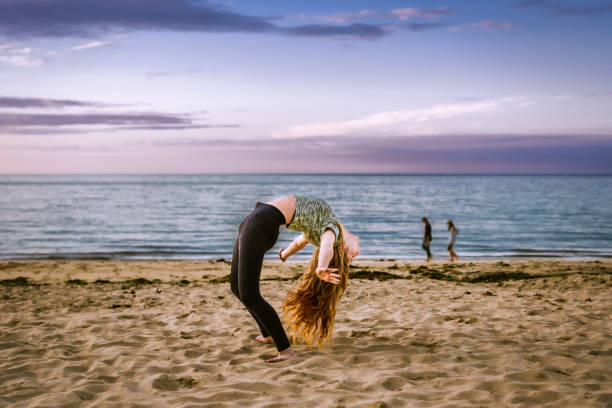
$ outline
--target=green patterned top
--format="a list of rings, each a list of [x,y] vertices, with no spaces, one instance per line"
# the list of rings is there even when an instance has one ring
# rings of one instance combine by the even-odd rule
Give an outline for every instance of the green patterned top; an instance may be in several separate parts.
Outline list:
[[[295,195],[296,207],[294,216],[292,221],[287,228],[298,232],[302,232],[305,238],[312,244],[318,247],[320,246],[321,235],[329,228],[335,233],[336,238],[334,245],[338,244],[342,237],[342,232],[340,224],[328,203],[321,199]]]

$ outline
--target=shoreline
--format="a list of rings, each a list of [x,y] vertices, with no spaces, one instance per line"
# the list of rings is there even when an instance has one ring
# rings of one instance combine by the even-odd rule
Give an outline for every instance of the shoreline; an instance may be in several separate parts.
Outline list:
[[[13,257],[9,256],[2,256],[0,253],[0,263],[13,262],[42,262],[65,261],[96,261],[129,262],[135,261],[142,262],[214,262],[220,260],[231,260],[231,255],[227,256],[220,256],[196,258],[180,257],[173,258],[163,257],[146,257],[128,256],[124,257],[111,255],[107,256],[102,255],[98,256],[94,255],[90,256],[84,255],[54,255]],[[526,261],[530,260],[539,261],[588,261],[593,260],[608,261],[612,261],[612,254],[605,254],[581,256],[547,255],[531,255],[517,254],[515,255],[482,255],[472,256],[464,255],[460,256],[459,263],[463,262]],[[423,256],[408,257],[402,256],[388,256],[383,257],[377,256],[361,256],[361,254],[355,262],[364,261],[368,262],[375,261],[385,261],[389,260],[407,263],[416,263],[425,261]],[[295,257],[285,262],[302,263],[306,263],[310,261],[310,256],[303,256],[301,257]],[[264,262],[274,262],[278,260],[277,254],[266,254]],[[434,258],[433,262],[448,262],[448,255],[438,256]]]
[[[22,276],[35,281],[55,282],[60,281],[62,277],[76,277],[83,280],[121,278],[135,278],[156,279],[162,282],[171,282],[177,279],[188,279],[205,282],[209,279],[226,276],[230,271],[231,261],[223,258],[215,260],[42,260],[0,260],[0,281]],[[444,271],[452,270],[455,275],[469,275],[486,268],[482,273],[495,273],[529,269],[539,271],[540,276],[543,269],[549,274],[564,269],[575,270],[581,268],[588,271],[594,268],[612,273],[612,259],[595,259],[569,260],[565,258],[539,259],[469,259],[451,263],[446,260],[408,262],[393,258],[380,258],[378,259],[358,259],[351,265],[349,274],[355,271],[379,271],[407,275],[419,270]],[[284,263],[279,260],[264,260],[262,271],[262,279],[273,275],[286,274],[291,277],[306,270],[309,262],[290,260]]]

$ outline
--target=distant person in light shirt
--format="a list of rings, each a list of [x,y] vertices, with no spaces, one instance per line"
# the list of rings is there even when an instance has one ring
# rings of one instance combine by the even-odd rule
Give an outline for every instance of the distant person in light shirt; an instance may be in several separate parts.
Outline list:
[[[449,234],[449,238],[448,247],[447,247],[450,257],[450,262],[453,262],[459,259],[458,255],[454,252],[454,247],[459,231],[455,226],[452,220],[448,220],[447,223]]]

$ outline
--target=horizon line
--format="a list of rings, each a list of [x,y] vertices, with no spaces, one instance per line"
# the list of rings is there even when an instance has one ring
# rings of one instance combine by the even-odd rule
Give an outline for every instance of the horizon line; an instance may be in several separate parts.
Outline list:
[[[425,172],[421,173],[415,172],[308,172],[199,172],[195,173],[189,172],[184,172],[153,173],[145,172],[125,173],[121,172],[115,173],[110,172],[106,173],[84,172],[67,173],[61,172],[56,173],[0,173],[0,176],[178,176],[201,175],[293,175],[297,176],[304,175],[341,176],[574,176],[612,176],[612,172],[601,173],[585,172],[477,172]]]

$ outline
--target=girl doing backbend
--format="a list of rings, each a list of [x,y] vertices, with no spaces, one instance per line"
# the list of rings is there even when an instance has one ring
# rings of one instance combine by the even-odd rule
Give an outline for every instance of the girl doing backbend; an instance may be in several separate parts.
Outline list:
[[[278,251],[282,262],[311,242],[315,247],[309,269],[298,281],[295,289],[288,292],[283,308],[290,325],[290,332],[294,339],[304,339],[309,345],[316,341],[320,344],[330,341],[335,315],[336,305],[348,285],[348,268],[354,257],[359,254],[359,238],[347,231],[337,219],[330,206],[321,199],[290,195],[265,203],[257,203],[254,210],[241,223],[233,254],[231,270],[231,288],[258,324],[261,334],[254,339],[263,343],[274,343],[279,354],[266,362],[279,362],[296,357],[278,314],[262,297],[259,288],[259,282],[264,254],[274,246],[278,238],[280,226],[284,225],[289,229],[302,233],[287,248]]]

